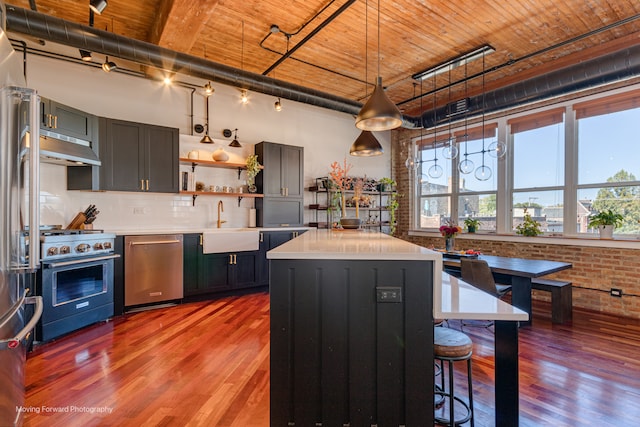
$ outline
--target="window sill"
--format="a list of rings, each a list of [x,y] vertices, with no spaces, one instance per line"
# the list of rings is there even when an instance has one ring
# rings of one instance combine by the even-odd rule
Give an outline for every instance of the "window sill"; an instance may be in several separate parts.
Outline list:
[[[521,236],[512,234],[500,234],[485,232],[471,233],[461,233],[456,236],[456,240],[474,240],[497,241],[546,244],[553,245],[596,247],[620,248],[633,249],[640,249],[640,237],[636,238],[616,238],[608,240],[590,237],[574,237],[562,236],[542,235],[534,237]],[[409,230],[409,236],[415,236],[437,238],[442,238],[441,233],[419,230]]]

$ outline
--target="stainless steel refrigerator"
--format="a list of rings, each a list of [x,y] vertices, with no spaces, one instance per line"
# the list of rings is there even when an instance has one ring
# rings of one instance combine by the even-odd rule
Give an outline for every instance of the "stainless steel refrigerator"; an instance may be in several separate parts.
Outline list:
[[[25,80],[22,74],[22,56],[14,51],[4,31],[0,28],[0,425],[21,425],[24,414],[26,343],[42,312],[42,298],[27,296],[28,288],[39,265],[39,143],[38,118],[39,98],[35,91],[24,87]]]

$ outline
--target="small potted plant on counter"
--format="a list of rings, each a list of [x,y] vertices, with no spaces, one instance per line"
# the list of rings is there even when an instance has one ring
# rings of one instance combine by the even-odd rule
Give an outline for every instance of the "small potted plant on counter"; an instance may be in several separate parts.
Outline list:
[[[601,239],[612,239],[614,229],[622,225],[624,218],[621,214],[615,212],[611,209],[601,211],[594,215],[589,217],[588,228],[598,228]]]
[[[469,217],[465,218],[464,223],[467,229],[468,233],[474,233],[478,230],[481,223],[479,220],[472,217]]]
[[[395,180],[392,179],[387,177],[384,177],[379,179],[378,183],[379,191],[384,192],[388,192],[393,191],[393,190],[397,184]]]

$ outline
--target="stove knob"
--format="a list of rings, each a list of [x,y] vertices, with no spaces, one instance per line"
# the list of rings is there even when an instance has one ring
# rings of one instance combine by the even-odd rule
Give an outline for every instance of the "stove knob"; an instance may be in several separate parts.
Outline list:
[[[100,250],[104,249],[103,244],[98,242],[99,243],[95,243],[93,247],[94,250]]]
[[[83,243],[84,244],[79,244],[76,248],[76,252],[81,253],[89,252],[89,251],[91,247],[89,244]]]
[[[111,249],[112,247],[112,243],[110,242],[105,242],[103,245],[104,249]]]
[[[70,248],[70,247],[65,245],[60,247],[60,254],[69,254],[71,249]]]
[[[58,254],[59,252],[58,248],[56,247],[50,247],[47,251],[47,255],[49,256],[53,256]]]

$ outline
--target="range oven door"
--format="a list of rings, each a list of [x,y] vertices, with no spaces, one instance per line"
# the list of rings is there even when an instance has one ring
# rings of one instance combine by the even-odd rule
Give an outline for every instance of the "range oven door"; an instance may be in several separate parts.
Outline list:
[[[46,341],[61,335],[99,321],[108,319],[113,316],[113,260],[120,256],[115,254],[98,257],[56,261],[43,261],[39,283],[38,292],[43,298],[43,310],[41,326],[37,331],[37,339]]]

